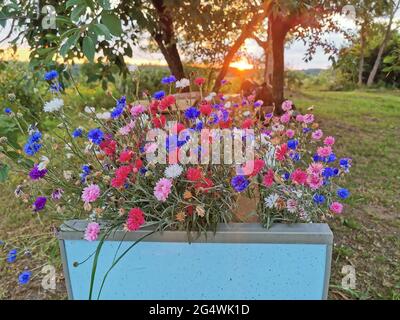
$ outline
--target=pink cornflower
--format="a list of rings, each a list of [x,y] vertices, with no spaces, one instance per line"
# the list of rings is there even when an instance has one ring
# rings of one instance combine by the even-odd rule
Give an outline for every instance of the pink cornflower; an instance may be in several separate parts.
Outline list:
[[[317,175],[309,175],[307,179],[307,183],[312,190],[316,190],[320,188],[323,184],[323,178],[321,176]]]
[[[341,214],[343,211],[343,205],[341,203],[337,202],[333,202],[330,207],[330,209],[333,213],[337,214]]]
[[[327,147],[319,147],[317,150],[317,152],[318,156],[323,157],[329,157],[332,153],[332,148],[329,146],[325,146]]]
[[[164,178],[161,178],[157,183],[154,189],[154,195],[159,201],[164,202],[166,201],[171,191],[172,183],[172,181],[168,179]]]
[[[130,111],[132,116],[134,117],[138,117],[138,116],[146,111],[146,107],[142,105],[135,105],[137,106],[133,106]]]
[[[83,189],[82,196],[82,200],[86,203],[95,202],[100,195],[101,193],[100,187],[98,185],[92,184],[87,187]]]
[[[317,130],[316,131],[312,133],[312,139],[316,140],[320,140],[323,136],[323,131],[319,129]]]
[[[147,153],[153,153],[157,150],[158,146],[156,143],[149,143],[144,146],[144,152]]]
[[[124,126],[119,129],[119,134],[125,136],[129,134],[134,127],[135,126],[135,122],[131,120],[130,123]]]
[[[286,114],[283,114],[280,118],[281,123],[288,123],[290,121],[291,117],[292,116],[288,113],[284,113]]]
[[[84,238],[85,240],[89,241],[93,241],[97,240],[98,236],[100,232],[100,227],[98,223],[94,222],[90,222],[87,226],[85,231]]]
[[[293,102],[289,100],[287,100],[283,102],[282,105],[282,110],[286,112],[292,109],[293,105]]]
[[[303,119],[304,121],[304,123],[309,124],[313,123],[314,121],[314,115],[310,114],[306,114]]]
[[[300,114],[296,116],[296,121],[302,123],[300,122],[304,122],[304,116]]]
[[[335,138],[331,136],[329,136],[324,140],[324,144],[328,146],[331,146],[335,144]]]
[[[290,129],[288,129],[285,134],[286,134],[286,135],[289,139],[293,138],[295,134],[294,130]]]
[[[286,207],[287,205],[287,210],[291,213],[292,213],[296,212],[298,203],[297,202],[297,201],[293,199],[289,199],[288,201],[287,199]]]
[[[291,179],[294,184],[304,185],[306,183],[307,179],[307,173],[303,171],[300,169],[296,169],[291,175]]]
[[[311,164],[310,164],[307,170],[307,173],[310,175],[321,175],[323,171],[324,167],[322,163],[313,163]]]
[[[125,226],[128,231],[135,231],[139,229],[145,222],[144,214],[143,211],[139,208],[132,208],[129,212],[127,220]]]

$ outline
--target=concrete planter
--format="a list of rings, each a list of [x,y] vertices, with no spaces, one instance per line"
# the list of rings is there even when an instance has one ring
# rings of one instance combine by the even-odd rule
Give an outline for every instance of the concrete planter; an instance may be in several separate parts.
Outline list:
[[[275,225],[268,231],[258,224],[221,224],[216,235],[211,232],[188,244],[186,232],[168,231],[151,235],[132,249],[117,265],[110,273],[102,292],[100,299],[170,299],[215,299],[219,300],[260,299],[326,299],[329,285],[333,235],[328,225],[322,224]],[[76,220],[65,222],[60,230],[59,237],[65,276],[70,299],[88,299],[90,280],[93,258],[98,242],[88,242],[82,239],[87,222]],[[110,266],[119,247],[119,255],[136,240],[148,233],[150,229],[129,233],[122,231],[115,231],[104,244],[100,254],[94,286],[93,297],[96,298],[103,276]],[[74,263],[86,260],[90,256],[88,261],[75,267]]]

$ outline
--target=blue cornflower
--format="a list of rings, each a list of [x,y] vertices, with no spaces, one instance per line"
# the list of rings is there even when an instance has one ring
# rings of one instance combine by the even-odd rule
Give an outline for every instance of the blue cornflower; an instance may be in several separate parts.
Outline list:
[[[139,170],[139,172],[141,175],[145,175],[148,170],[147,168],[143,167],[142,166]]]
[[[84,182],[85,181],[87,176],[90,174],[91,170],[89,165],[83,165],[82,168],[82,173],[80,174],[81,182]]]
[[[327,163],[331,163],[335,162],[337,158],[335,154],[333,152],[327,159],[326,161]]]
[[[63,88],[61,84],[59,83],[52,83],[50,86],[50,90],[52,93],[56,93],[62,91]]]
[[[73,138],[83,137],[82,136],[83,132],[82,128],[78,128],[74,130],[72,134]]]
[[[338,168],[334,168],[333,170],[334,176],[338,176],[339,174],[339,169]]]
[[[170,84],[176,82],[176,77],[172,75],[165,77],[163,77],[161,82],[164,84]]]
[[[12,112],[12,110],[11,109],[7,107],[7,108],[4,109],[4,112],[7,114],[11,114]]]
[[[303,128],[303,133],[308,133],[313,130],[310,128]]]
[[[30,135],[28,139],[28,143],[34,143],[39,142],[42,137],[42,133],[40,131],[36,131]]]
[[[261,100],[259,100],[255,102],[254,105],[255,108],[260,107],[264,104],[263,103]]]
[[[286,172],[282,175],[282,178],[287,181],[287,179],[288,181],[290,177],[290,173]]]
[[[248,187],[250,183],[246,178],[245,176],[234,176],[236,177],[232,178],[231,183],[232,187],[238,192],[243,192]]]
[[[17,257],[17,250],[15,249],[13,249],[9,251],[7,255],[7,262],[10,263],[14,263]]]
[[[111,112],[111,116],[114,120],[115,119],[119,117],[120,117],[124,110],[126,106],[126,97],[124,96],[117,100],[117,102],[115,107]]]
[[[296,162],[300,161],[300,154],[296,153],[290,155],[293,161]]]
[[[197,108],[193,107],[188,108],[185,112],[185,117],[190,120],[193,120],[199,117],[200,116],[200,112]]]
[[[209,123],[211,125],[217,124],[219,122],[219,118],[217,114],[215,113],[211,113]]]
[[[349,190],[348,190],[344,188],[341,188],[337,190],[337,194],[340,198],[345,199],[347,199],[350,195],[350,194]]]
[[[299,143],[298,140],[289,140],[287,143],[289,149],[296,150],[298,146]]]
[[[161,90],[162,91],[155,92],[153,97],[158,100],[160,100],[164,98],[165,96],[165,92]]]
[[[197,122],[194,130],[197,131],[201,131],[203,129],[204,125],[205,124],[201,121],[200,121],[198,122]]]
[[[333,168],[328,167],[324,169],[322,174],[323,176],[324,177],[328,179],[329,179],[329,178],[334,176],[334,172]]]
[[[50,81],[53,80],[59,76],[58,72],[56,70],[52,70],[50,71],[46,73],[45,72],[44,78],[46,81]]]
[[[229,117],[229,113],[225,108],[221,108],[222,121],[224,122],[228,121]]]
[[[104,134],[100,129],[96,128],[89,131],[88,136],[89,140],[94,143],[98,145],[102,142]]]
[[[340,163],[340,165],[347,173],[351,167],[351,159],[349,158],[344,158],[342,159],[341,159],[339,163]]]
[[[313,161],[316,162],[322,161],[322,158],[320,157],[316,154],[313,156]]]
[[[325,196],[324,196],[320,194],[315,194],[313,197],[314,204],[315,202],[317,205],[325,203],[326,199]]]
[[[24,285],[28,283],[30,281],[32,273],[30,272],[32,271],[25,271],[21,273],[18,277],[19,284]]]
[[[222,106],[221,104],[216,104],[212,105],[212,108],[219,110]]]

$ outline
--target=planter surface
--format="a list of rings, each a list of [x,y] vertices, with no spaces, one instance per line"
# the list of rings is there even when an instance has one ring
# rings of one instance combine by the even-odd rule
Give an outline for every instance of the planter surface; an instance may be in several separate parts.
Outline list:
[[[267,231],[258,224],[221,224],[216,234],[209,232],[189,244],[186,232],[174,231],[153,234],[129,251],[110,273],[105,283],[100,299],[191,299],[195,300],[208,299],[226,300],[231,299],[326,299],[329,285],[330,269],[333,235],[327,224],[307,224],[285,225],[277,224]],[[65,276],[70,299],[88,299],[93,256],[99,242],[89,242],[82,239],[87,222],[75,220],[65,222],[60,230],[59,236]],[[109,268],[119,247],[118,256],[138,239],[149,233],[150,228],[133,232],[115,231],[105,243],[100,253],[94,285],[93,298],[97,299],[99,288],[105,274]],[[81,262],[88,259],[88,261],[74,268],[74,262]]]

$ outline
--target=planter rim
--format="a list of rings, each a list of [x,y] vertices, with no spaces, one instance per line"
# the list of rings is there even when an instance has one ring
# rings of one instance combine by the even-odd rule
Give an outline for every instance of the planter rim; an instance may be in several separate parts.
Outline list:
[[[331,245],[333,242],[333,234],[328,224],[275,224],[268,230],[258,223],[236,223],[224,224],[222,223],[218,225],[217,232],[209,231],[205,234],[204,232],[199,235],[197,232],[192,232],[191,242],[196,243],[270,243],[293,244],[326,244]],[[86,220],[70,220],[64,222],[58,233],[59,240],[82,240],[85,229],[89,222]],[[188,242],[188,235],[186,231],[165,231],[155,233],[142,240],[144,242]],[[136,241],[155,229],[154,227],[149,226],[134,232],[127,232],[123,230],[117,230],[111,233],[106,241]],[[105,226],[107,222],[100,222],[100,226]]]

